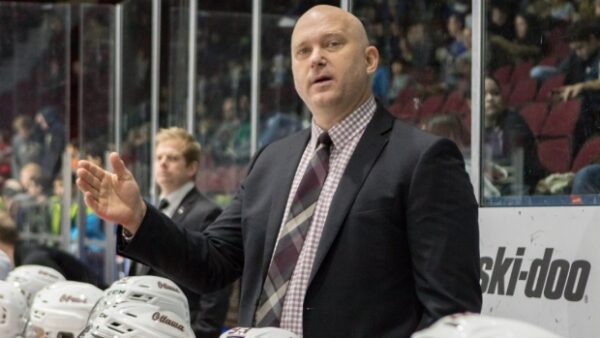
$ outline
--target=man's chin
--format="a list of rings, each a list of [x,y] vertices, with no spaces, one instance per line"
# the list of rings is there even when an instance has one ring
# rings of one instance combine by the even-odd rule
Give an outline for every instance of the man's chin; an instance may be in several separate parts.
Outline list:
[[[326,109],[334,107],[338,101],[336,98],[336,96],[331,93],[318,93],[320,94],[313,95],[313,96],[310,101],[312,106],[316,108],[322,109]]]

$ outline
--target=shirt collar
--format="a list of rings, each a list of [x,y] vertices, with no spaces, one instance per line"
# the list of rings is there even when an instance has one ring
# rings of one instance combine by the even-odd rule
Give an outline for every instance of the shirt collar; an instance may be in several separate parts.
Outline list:
[[[365,102],[349,115],[328,130],[329,135],[333,143],[333,148],[342,149],[356,135],[364,129],[373,116],[376,108],[376,103],[374,97],[370,96]],[[311,123],[311,137],[309,143],[312,149],[316,148],[318,136],[325,131],[317,125],[313,119]]]
[[[194,182],[190,181],[183,185],[178,189],[167,195],[160,195],[160,199],[165,199],[169,202],[169,206],[166,210],[170,210],[178,207],[184,198],[194,187]]]

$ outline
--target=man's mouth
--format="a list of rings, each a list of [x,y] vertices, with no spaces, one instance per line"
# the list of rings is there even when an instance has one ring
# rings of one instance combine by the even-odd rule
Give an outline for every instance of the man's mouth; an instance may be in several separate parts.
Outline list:
[[[313,84],[319,84],[327,82],[333,79],[329,76],[318,76],[320,77],[316,77],[313,81]]]

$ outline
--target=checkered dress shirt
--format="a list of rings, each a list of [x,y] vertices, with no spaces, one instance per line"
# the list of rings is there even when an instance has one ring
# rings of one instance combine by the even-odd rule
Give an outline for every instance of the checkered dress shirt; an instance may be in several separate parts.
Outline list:
[[[371,96],[367,101],[343,120],[328,130],[330,136],[333,142],[329,163],[329,172],[319,197],[314,216],[287,290],[282,311],[281,327],[302,336],[303,304],[313,264],[329,208],[336,190],[350,158],[368,123],[373,117],[376,107],[375,99]],[[281,227],[288,216],[289,210],[299,184],[316,148],[317,137],[324,131],[312,121],[311,138],[304,152],[294,178],[291,190],[288,199]]]

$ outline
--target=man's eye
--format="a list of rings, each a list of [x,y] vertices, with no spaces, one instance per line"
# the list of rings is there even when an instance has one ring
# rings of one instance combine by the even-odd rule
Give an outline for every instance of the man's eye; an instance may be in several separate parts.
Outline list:
[[[308,54],[309,53],[309,49],[307,48],[300,48],[302,49],[297,50],[296,54],[299,56],[304,56]]]
[[[327,43],[327,47],[330,48],[335,48],[341,45],[342,44],[338,41],[331,41]]]

